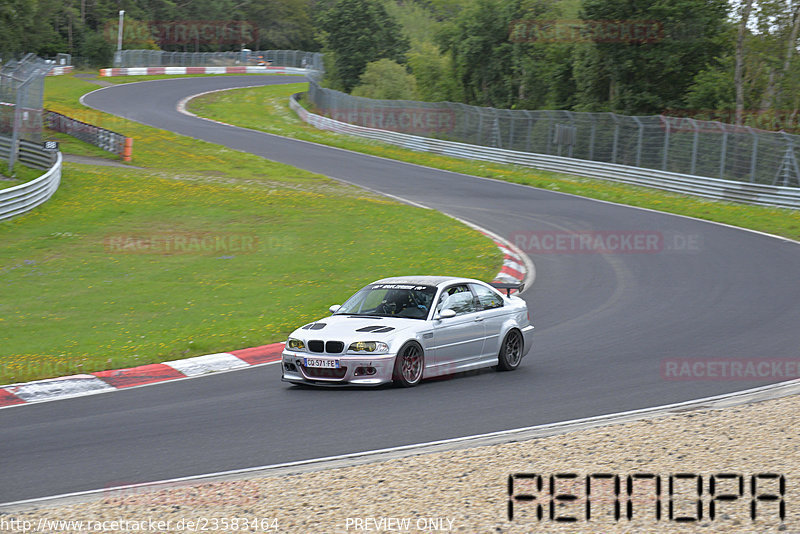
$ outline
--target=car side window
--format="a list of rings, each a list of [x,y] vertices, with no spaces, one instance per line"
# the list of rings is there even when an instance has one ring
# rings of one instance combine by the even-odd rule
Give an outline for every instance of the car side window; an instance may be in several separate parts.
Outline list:
[[[490,289],[478,284],[471,284],[471,288],[476,293],[478,304],[478,310],[488,310],[503,307],[504,303],[502,297]]]
[[[441,295],[437,309],[437,313],[445,309],[452,309],[458,316],[477,311],[477,308],[474,296],[467,285],[463,284],[450,287]]]

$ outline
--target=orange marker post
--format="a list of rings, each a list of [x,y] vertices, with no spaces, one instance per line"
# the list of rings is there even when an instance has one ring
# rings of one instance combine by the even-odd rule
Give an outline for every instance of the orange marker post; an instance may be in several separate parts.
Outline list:
[[[123,161],[131,161],[132,152],[133,140],[132,138],[126,138],[125,140],[122,158]]]

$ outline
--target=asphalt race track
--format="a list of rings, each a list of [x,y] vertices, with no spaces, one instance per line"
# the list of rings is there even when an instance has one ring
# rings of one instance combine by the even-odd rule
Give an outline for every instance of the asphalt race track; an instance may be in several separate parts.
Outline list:
[[[177,101],[195,93],[228,87],[298,82],[298,77],[242,77],[180,79],[119,85],[88,95],[87,105],[137,121],[256,154],[424,204],[475,223],[512,240],[517,232],[591,231],[624,234],[658,231],[667,237],[658,251],[620,254],[576,253],[533,254],[537,281],[525,294],[537,328],[534,349],[515,373],[482,372],[424,383],[417,388],[368,390],[295,388],[280,382],[280,367],[273,365],[104,394],[0,410],[0,503],[51,495],[404,445],[573,419],[683,401],[749,388],[781,380],[669,380],[662,376],[662,362],[669,359],[748,358],[797,358],[800,350],[800,285],[798,281],[800,245],[727,227],[505,183],[435,170],[230,127],[177,113]],[[688,242],[693,250],[674,250]],[[434,232],[430,239],[447,239]],[[292,261],[302,261],[302,250]]]

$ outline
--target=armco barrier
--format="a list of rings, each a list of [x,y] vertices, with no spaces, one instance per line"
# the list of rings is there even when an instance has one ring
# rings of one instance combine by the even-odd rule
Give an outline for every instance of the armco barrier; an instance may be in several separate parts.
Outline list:
[[[9,188],[0,190],[0,220],[4,220],[27,212],[47,201],[55,192],[60,184],[62,164],[62,156],[60,152],[50,152],[35,144],[22,141],[20,142],[19,161],[40,168],[50,168],[45,174],[31,181]],[[0,138],[0,157],[8,158],[11,142],[8,138]]]
[[[45,124],[51,130],[67,134],[107,151],[121,156],[123,160],[130,161],[132,153],[132,139],[116,132],[92,125],[52,111],[47,110],[45,114]]]
[[[682,174],[616,164],[584,160],[558,156],[522,152],[442,140],[353,125],[308,112],[297,100],[298,95],[293,95],[290,100],[290,106],[302,120],[318,128],[377,140],[415,150],[468,159],[475,159],[507,164],[520,165],[545,170],[608,180],[660,189],[673,192],[696,195],[713,199],[800,209],[800,188],[755,184]]]

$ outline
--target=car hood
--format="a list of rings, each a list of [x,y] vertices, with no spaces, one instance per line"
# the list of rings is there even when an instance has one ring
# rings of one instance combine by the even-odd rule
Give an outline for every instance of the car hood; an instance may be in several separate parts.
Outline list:
[[[383,317],[363,317],[347,315],[332,315],[304,326],[294,331],[290,337],[306,340],[313,339],[351,341],[386,341],[392,339],[397,333],[412,329],[425,328],[427,321],[414,319]]]

